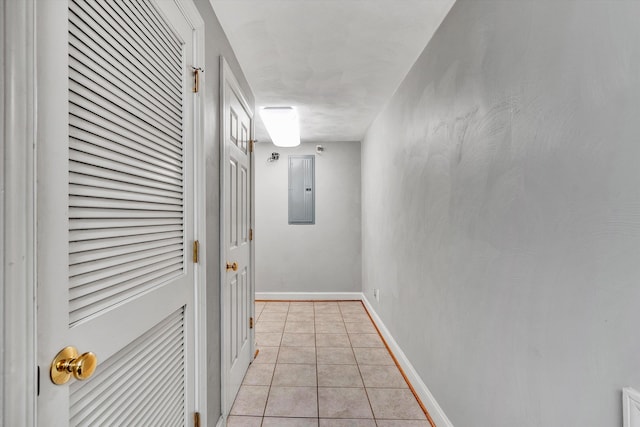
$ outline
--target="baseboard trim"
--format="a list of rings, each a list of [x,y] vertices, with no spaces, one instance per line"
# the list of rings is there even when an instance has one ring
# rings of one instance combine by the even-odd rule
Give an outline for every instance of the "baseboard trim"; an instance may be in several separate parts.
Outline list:
[[[307,301],[330,300],[362,300],[363,296],[361,292],[255,292],[255,299],[258,301],[275,301],[279,300],[284,301]]]
[[[426,408],[434,423],[438,427],[453,427],[453,425],[437,402],[432,394],[427,387],[393,337],[364,294],[361,294],[361,299],[368,312],[398,363],[403,371],[418,397]]]
[[[218,420],[216,424],[216,427],[224,427],[225,423],[224,417],[221,415]]]

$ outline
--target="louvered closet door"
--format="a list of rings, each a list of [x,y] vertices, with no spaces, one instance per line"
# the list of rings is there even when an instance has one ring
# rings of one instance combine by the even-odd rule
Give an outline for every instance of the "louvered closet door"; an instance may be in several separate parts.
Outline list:
[[[39,189],[49,195],[40,207],[42,242],[49,250],[40,269],[39,314],[41,393],[39,400],[39,424],[49,426],[186,426],[194,404],[194,295],[195,277],[190,248],[194,239],[193,151],[195,141],[191,66],[194,62],[194,29],[173,0],[68,0],[63,13],[49,6],[55,12],[53,18],[66,16],[67,34],[65,57],[68,75],[65,82],[57,82],[66,89],[67,122],[67,141],[58,141],[66,156],[59,152],[39,174],[39,180],[44,180]],[[70,344],[81,352],[95,352],[99,364],[92,377],[84,381],[72,379],[65,385],[54,385],[49,378],[49,365],[57,351]]]

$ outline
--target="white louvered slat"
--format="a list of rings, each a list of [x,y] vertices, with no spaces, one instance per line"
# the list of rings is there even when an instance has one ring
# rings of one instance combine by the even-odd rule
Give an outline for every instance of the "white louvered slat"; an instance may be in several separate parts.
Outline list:
[[[148,27],[155,29],[151,33],[155,38],[161,41],[167,50],[172,51],[180,57],[180,53],[175,47],[181,43],[180,38],[171,30],[163,18],[160,17],[157,10],[149,5],[147,2],[137,0],[127,4],[132,12],[138,11],[139,15],[146,22]]]
[[[163,116],[168,120],[172,120],[179,125],[180,112],[170,102],[160,90],[141,73],[127,74],[127,69],[112,57],[114,51],[97,42],[71,24],[78,34],[77,38],[73,33],[69,35],[70,47],[70,57],[93,69],[97,73],[113,82],[117,82],[118,86],[138,96],[143,96],[150,101],[150,106],[158,109],[157,113]],[[159,108],[166,104],[165,108]]]
[[[137,55],[135,51],[130,44],[126,37],[116,32],[107,24],[102,14],[96,13],[87,6],[84,1],[77,1],[75,0],[70,2],[70,13],[71,21],[80,29],[85,32],[96,32],[96,38],[100,39],[118,51],[123,62],[128,62],[131,66],[131,70],[144,70],[145,74],[152,75],[157,81],[157,85],[161,87],[163,91],[172,96],[178,101],[181,96],[181,85],[170,79],[168,74],[163,72],[165,68],[158,68],[150,58],[153,55],[157,55],[157,52],[145,52],[144,55]]]
[[[157,181],[158,188],[163,183],[176,186],[180,188],[182,182],[180,178],[175,178],[151,172],[117,161],[108,159],[77,151],[70,151],[71,168],[82,167],[92,167],[104,169],[102,176],[110,180],[110,173],[114,172],[133,176],[129,182],[135,179],[144,178]],[[143,184],[149,186],[148,181]],[[72,170],[80,172],[77,168]],[[74,163],[82,164],[79,165]]]
[[[91,283],[97,282],[103,279],[110,278],[119,278],[125,274],[147,266],[153,264],[182,257],[182,250],[175,250],[169,252],[144,258],[145,259],[124,262],[114,267],[94,270],[89,273],[82,274],[70,277],[70,283],[71,287],[77,287]],[[92,263],[99,267],[103,263]],[[102,292],[108,292],[108,289],[101,289]],[[71,269],[75,266],[71,266]]]
[[[183,425],[184,403],[185,383],[184,324],[184,309],[180,309],[137,339],[108,360],[101,361],[91,380],[86,382],[73,382],[70,387],[70,426],[107,425],[111,426],[138,425],[160,426],[169,425]]]
[[[69,315],[70,325],[149,290],[183,274],[185,259],[183,116],[183,42],[167,25],[152,5],[144,1],[111,2],[69,0]]]
[[[151,125],[125,109],[122,105],[117,104],[117,99],[105,98],[101,98],[99,94],[84,86],[70,79],[69,84],[71,92],[69,97],[70,105],[70,113],[80,115],[81,111],[77,110],[85,110],[107,120],[116,125],[155,142],[165,142],[177,144],[170,136],[166,135]],[[74,72],[70,70],[70,75]]]
[[[100,249],[89,251],[83,251],[76,254],[70,252],[70,265],[76,265],[82,263],[134,253],[141,251],[163,247],[176,245],[180,243],[180,238],[174,239],[163,239],[147,241],[141,243],[137,243],[126,245],[120,245],[113,247],[107,247],[101,246]]]
[[[182,193],[177,191],[169,191],[152,187],[149,187],[124,181],[119,181],[88,175],[71,173],[69,177],[70,181],[70,184],[99,188],[151,195],[164,198],[168,198],[182,200]]]
[[[181,218],[181,212],[146,211],[142,210],[135,211],[127,210],[105,209],[93,208],[71,208],[69,212],[69,217],[72,218]]]
[[[174,204],[168,205],[170,204],[147,203],[141,202],[134,203],[130,201],[125,201],[105,199],[92,199],[85,197],[76,197],[70,194],[70,207],[92,207],[97,208],[120,209],[151,210],[157,210],[178,211],[179,206]]]
[[[180,128],[162,117],[137,99],[118,87],[114,87],[113,83],[103,78],[89,67],[70,57],[70,68],[74,71],[70,73],[70,77],[74,82],[87,88],[87,89],[99,94],[115,103],[133,105],[137,110],[138,117],[161,131],[166,133],[174,137],[179,136]]]
[[[125,2],[103,2],[97,4],[101,7],[116,21],[121,22],[121,26],[126,34],[130,35],[131,39],[135,41],[138,51],[156,51],[160,54],[156,59],[169,68],[179,67],[181,62],[181,58],[178,52],[173,51],[170,46],[159,42],[155,34],[150,34],[146,29],[145,22],[140,21],[140,17],[132,13],[132,8],[127,6]],[[94,5],[96,0],[93,0]]]

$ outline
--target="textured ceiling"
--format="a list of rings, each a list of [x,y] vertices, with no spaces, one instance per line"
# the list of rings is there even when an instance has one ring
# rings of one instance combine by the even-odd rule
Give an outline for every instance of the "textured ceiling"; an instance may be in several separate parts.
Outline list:
[[[306,142],[341,141],[360,141],[371,122],[399,85],[448,12],[455,0],[210,0],[226,33],[254,93],[257,106],[296,106],[299,112],[302,140]],[[260,141],[270,140],[258,116],[256,122],[256,138]]]

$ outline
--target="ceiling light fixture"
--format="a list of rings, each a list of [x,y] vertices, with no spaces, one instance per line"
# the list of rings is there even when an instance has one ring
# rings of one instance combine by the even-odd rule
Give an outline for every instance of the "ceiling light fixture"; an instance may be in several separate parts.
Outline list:
[[[297,112],[294,107],[262,107],[260,110],[260,115],[274,145],[281,147],[294,147],[300,145],[300,137],[299,124]]]

